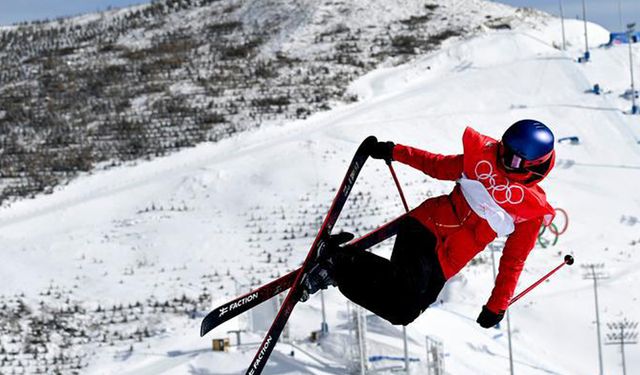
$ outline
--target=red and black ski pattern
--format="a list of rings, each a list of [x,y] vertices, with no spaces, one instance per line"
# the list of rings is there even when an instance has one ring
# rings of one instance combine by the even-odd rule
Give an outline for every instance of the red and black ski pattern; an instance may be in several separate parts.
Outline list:
[[[364,140],[357,150],[338,191],[334,199],[322,225],[306,257],[300,270],[297,274],[295,280],[286,297],[278,313],[250,365],[246,373],[248,375],[256,375],[261,373],[283,330],[293,309],[299,300],[302,290],[300,286],[300,281],[304,273],[308,271],[310,265],[317,254],[325,245],[328,238],[364,164],[369,156],[371,146],[377,142],[375,137],[371,136]]]
[[[296,275],[295,271],[290,273],[268,283],[248,293],[234,299],[218,307],[205,316],[201,324],[201,329],[200,333],[201,337],[221,324],[260,304],[290,288],[295,280]]]
[[[297,275],[302,268],[299,268],[285,275],[228,302],[211,311],[202,321],[200,335],[203,336],[221,324],[239,315],[264,302],[290,288],[293,284]],[[365,250],[393,236],[397,233],[399,221],[405,216],[403,215],[361,237],[358,238],[345,245],[346,248],[355,251]]]

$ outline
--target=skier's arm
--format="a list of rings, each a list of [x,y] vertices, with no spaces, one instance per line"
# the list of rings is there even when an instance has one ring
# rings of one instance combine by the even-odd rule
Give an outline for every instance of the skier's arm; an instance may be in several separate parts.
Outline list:
[[[393,149],[393,160],[401,162],[421,171],[426,174],[434,178],[442,180],[450,180],[454,181],[460,178],[463,172],[463,155],[445,155],[437,154],[411,147],[398,144]]]
[[[542,218],[537,218],[528,221],[516,224],[514,232],[508,238],[504,247],[500,261],[499,270],[491,296],[486,304],[486,308],[495,313],[499,313],[506,310],[515,290],[518,279],[524,267],[525,261],[536,242],[540,227],[542,223]]]

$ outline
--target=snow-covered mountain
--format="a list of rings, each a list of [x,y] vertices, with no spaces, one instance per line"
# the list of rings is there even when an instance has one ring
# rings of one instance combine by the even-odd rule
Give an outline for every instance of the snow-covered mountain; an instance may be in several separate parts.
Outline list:
[[[274,123],[282,124],[357,98],[344,92],[349,82],[380,65],[396,64],[433,49],[451,36],[468,36],[485,27],[510,27],[521,22],[525,15],[511,8],[481,1],[333,1],[290,0],[286,1],[244,0],[160,0],[150,4],[67,19],[32,23],[0,28],[0,150],[4,163],[0,164],[0,202],[45,191],[99,165],[162,155],[202,142],[222,139],[238,131]]]
[[[599,284],[602,322],[638,319],[639,211],[637,188],[640,181],[640,117],[625,114],[631,104],[622,95],[627,85],[628,46],[593,49],[591,63],[579,64],[573,60],[582,52],[582,23],[566,22],[569,51],[555,49],[561,39],[559,20],[538,13],[520,11],[521,21],[510,29],[483,28],[473,37],[447,40],[437,49],[397,65],[382,66],[355,80],[346,92],[361,99],[306,118],[254,129],[148,161],[133,162],[82,176],[48,195],[21,201],[0,210],[0,239],[4,254],[0,269],[3,282],[0,299],[0,372],[18,373],[243,374],[262,332],[243,332],[243,345],[224,353],[210,351],[210,338],[235,337],[227,331],[259,326],[242,316],[201,339],[198,335],[201,315],[225,300],[297,267],[304,257],[356,146],[368,135],[443,153],[461,152],[461,134],[467,124],[497,138],[508,125],[519,118],[536,118],[550,125],[558,138],[576,136],[580,144],[558,143],[558,165],[544,185],[552,204],[569,212],[569,227],[556,246],[533,250],[517,290],[521,290],[561,262],[564,253],[573,253],[578,264],[565,268],[511,308],[515,369],[518,374],[590,374],[598,370],[592,284],[583,278],[583,265],[602,262],[609,277]],[[438,303],[408,327],[410,356],[422,360],[411,364],[413,373],[425,374],[425,336],[438,337],[444,344],[446,374],[506,374],[509,366],[505,328],[484,330],[474,322],[492,287],[490,252],[486,251],[449,284]],[[325,293],[330,333],[319,345],[309,342],[309,334],[320,327],[320,297],[295,307],[289,327],[289,341],[278,345],[264,374],[344,374],[352,367],[352,342],[346,301],[335,289]],[[370,160],[365,167],[336,228],[362,234],[403,211],[385,164]],[[434,180],[405,166],[395,166],[412,208],[428,197],[449,192],[452,184]],[[369,315],[368,355],[401,356],[401,330]],[[603,347],[605,372],[620,372],[618,347]],[[589,41],[596,45],[609,39],[605,29],[589,24]],[[627,373],[640,369],[638,348],[627,347]],[[259,21],[270,10],[255,2],[249,15]],[[395,360],[371,362],[373,370],[400,364]],[[604,90],[601,96],[587,92],[597,82]],[[388,255],[391,243],[384,243],[374,251]],[[471,2],[480,8],[494,6],[489,3]],[[634,45],[635,60],[640,62],[640,50]],[[380,6],[378,18],[391,12]]]

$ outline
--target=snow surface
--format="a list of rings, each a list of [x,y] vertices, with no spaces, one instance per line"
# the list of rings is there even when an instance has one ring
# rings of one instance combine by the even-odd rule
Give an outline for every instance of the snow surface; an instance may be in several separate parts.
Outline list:
[[[132,302],[150,295],[172,297],[199,291],[202,275],[215,271],[232,274],[214,292],[211,307],[247,289],[257,276],[263,283],[272,277],[252,269],[286,271],[298,266],[314,236],[280,239],[280,233],[301,224],[292,218],[310,216],[327,209],[349,159],[361,140],[370,135],[442,153],[460,153],[462,130],[468,125],[497,138],[509,124],[520,118],[536,118],[550,125],[558,137],[579,136],[581,145],[558,144],[558,166],[544,183],[551,203],[570,212],[570,228],[555,248],[535,248],[520,279],[519,291],[560,263],[565,252],[575,255],[577,264],[564,269],[511,308],[515,365],[517,374],[596,374],[598,365],[591,281],[584,280],[581,265],[603,262],[610,277],[600,283],[601,316],[604,322],[640,316],[638,281],[640,267],[638,222],[640,203],[637,192],[640,180],[640,117],[626,115],[631,103],[620,96],[628,85],[628,45],[592,49],[592,61],[581,65],[574,61],[581,52],[582,23],[566,21],[571,48],[565,52],[552,47],[559,44],[559,20],[546,19],[535,27],[525,25],[515,30],[488,31],[470,40],[446,42],[439,51],[402,66],[377,70],[354,82],[351,88],[362,100],[294,123],[247,132],[215,144],[204,144],[167,157],[91,173],[36,199],[21,201],[0,210],[0,237],[4,256],[0,268],[3,294],[24,293],[29,301],[53,282],[73,290],[77,299],[89,305]],[[444,343],[447,374],[508,374],[506,328],[483,330],[474,321],[492,288],[491,263],[481,262],[458,275],[441,295],[445,303],[434,306],[408,327],[411,355],[422,360],[412,367],[413,373],[424,374],[424,335],[438,336]],[[228,337],[227,330],[246,327],[245,317],[228,323],[202,339],[198,337],[199,319],[176,317],[163,322],[166,332],[135,345],[130,353],[118,346],[99,349],[86,372],[98,374],[242,374],[255,349],[254,344],[232,349],[229,353],[211,353],[211,337]],[[318,347],[305,339],[320,326],[319,297],[297,307],[291,318],[290,333],[294,344],[280,343],[264,374],[346,374],[350,349],[347,345],[346,301],[335,289],[325,293],[331,335]],[[403,212],[384,164],[368,163],[352,195],[371,193],[357,233]],[[427,178],[405,166],[395,166],[412,207],[429,195],[447,193],[452,185]],[[402,355],[401,330],[370,317],[369,354]],[[603,347],[605,372],[620,372],[620,355],[615,346]],[[629,373],[640,371],[639,347],[627,347],[626,365]],[[264,255],[288,246],[294,250],[281,264],[264,262]],[[608,41],[607,31],[590,23],[589,40],[594,45]],[[598,96],[586,92],[596,82],[611,93]],[[243,343],[260,342],[260,332],[243,334]],[[335,229],[355,230],[345,219]],[[640,62],[640,46],[635,45],[634,58]],[[389,254],[388,242],[376,251]],[[246,225],[256,219],[261,230]]]

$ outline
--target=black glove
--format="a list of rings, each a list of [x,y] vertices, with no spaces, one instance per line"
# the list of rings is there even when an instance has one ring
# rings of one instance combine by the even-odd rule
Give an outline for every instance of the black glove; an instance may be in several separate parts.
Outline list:
[[[371,146],[370,156],[376,159],[383,159],[388,163],[392,161],[392,155],[393,149],[395,145],[392,141],[380,142],[380,141],[375,144]]]
[[[495,313],[487,308],[486,306],[483,306],[482,310],[477,319],[477,323],[484,328],[489,328],[493,327],[499,323],[503,319],[504,315],[504,311],[498,312],[500,313]]]
[[[355,237],[352,233],[346,232],[339,232],[341,233],[333,234],[329,235],[325,240],[326,245],[319,251],[317,255],[319,259],[327,258],[335,255],[340,252],[340,250],[344,248],[344,244],[350,241]]]

